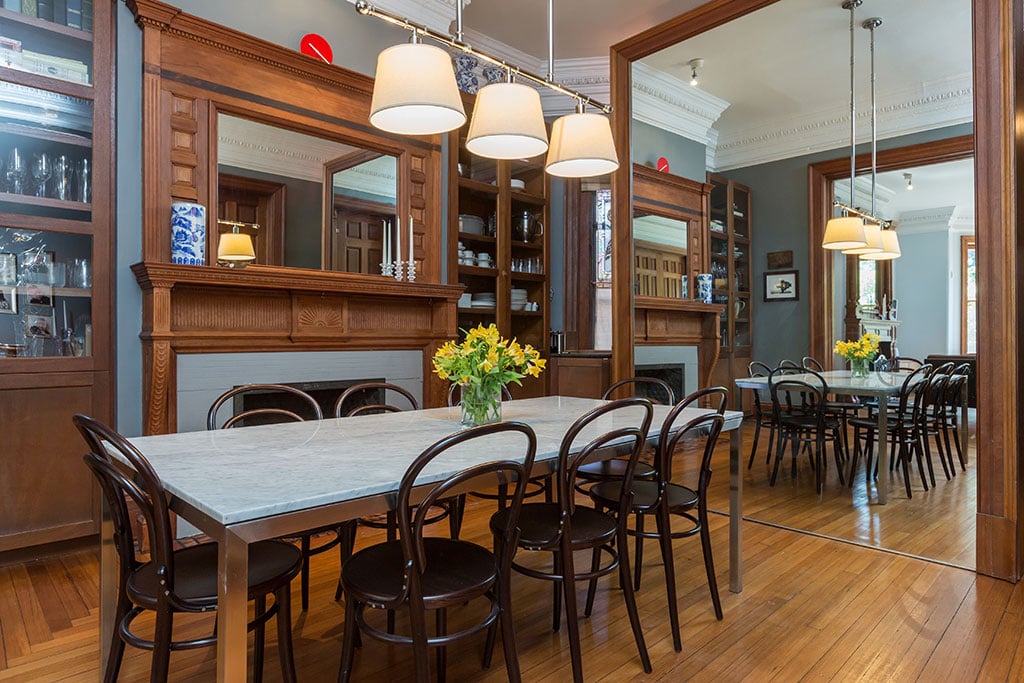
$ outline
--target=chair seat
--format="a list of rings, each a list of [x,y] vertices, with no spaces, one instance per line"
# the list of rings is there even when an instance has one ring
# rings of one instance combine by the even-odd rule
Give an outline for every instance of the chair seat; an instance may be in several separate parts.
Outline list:
[[[466,541],[428,537],[423,539],[426,560],[422,583],[425,605],[429,608],[461,602],[463,596],[480,594],[497,581],[498,571],[494,555],[485,548]],[[345,592],[360,601],[381,604],[391,603],[399,598],[405,585],[405,571],[400,541],[392,541],[369,547],[353,555],[342,567],[342,581]],[[443,596],[439,603],[438,596]]]
[[[887,419],[887,431],[894,431],[901,428],[910,429],[913,425],[913,420],[909,417],[903,419],[902,422],[898,416],[890,413]],[[851,426],[875,430],[878,428],[877,418],[853,418],[847,421]]]
[[[818,420],[817,416],[810,414],[797,414],[792,415],[783,416],[780,421],[782,425],[793,429],[808,430],[812,431],[818,429]],[[839,422],[835,419],[831,417],[827,417],[823,422],[823,427],[827,430],[840,428]]]
[[[218,552],[216,543],[206,543],[174,551],[175,593],[183,600],[200,609],[215,608],[217,601]],[[300,550],[291,544],[280,541],[263,541],[249,545],[248,561],[249,597],[265,595],[290,582],[300,571],[302,564],[302,555]],[[163,590],[159,583],[156,562],[142,564],[132,575],[127,582],[128,593],[136,604],[147,609],[156,609],[158,592]]]
[[[577,469],[577,477],[592,481],[608,481],[620,479],[625,477],[628,460],[614,458],[606,460],[584,464]],[[635,466],[634,477],[640,479],[654,478],[656,472],[651,465],[638,461]]]
[[[520,536],[519,545],[529,548],[546,548],[557,542],[560,514],[560,507],[558,503],[532,503],[522,505],[519,520]],[[609,515],[587,507],[576,506],[571,519],[573,545],[588,548],[598,544],[611,541],[616,534],[616,524],[614,519]],[[492,516],[490,522],[492,532],[498,533],[505,528],[505,520],[509,511],[503,509]]]
[[[666,488],[669,510],[690,509],[698,503],[698,494],[690,488],[681,485],[669,483]],[[649,509],[656,504],[658,496],[658,483],[654,481],[637,481],[633,483],[634,508]],[[601,482],[590,488],[589,493],[594,499],[607,507],[614,509],[620,503],[621,487],[618,482]]]

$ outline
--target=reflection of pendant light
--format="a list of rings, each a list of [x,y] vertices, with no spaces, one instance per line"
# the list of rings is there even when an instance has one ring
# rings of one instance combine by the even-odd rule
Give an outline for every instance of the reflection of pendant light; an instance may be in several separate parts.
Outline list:
[[[695,87],[699,85],[698,69],[704,66],[704,58],[696,58],[689,60],[688,64],[691,68],[691,78],[689,82],[690,85]]]
[[[830,219],[826,225],[822,246],[826,249],[839,250],[862,248],[867,246],[863,219],[858,215],[848,215],[849,212],[844,210],[844,216]],[[863,0],[846,0],[842,7],[850,12],[850,145],[851,149],[850,166],[850,200],[852,205],[854,198],[854,185],[856,172],[855,153],[855,116],[856,112],[855,99],[855,91],[854,20],[855,8],[861,4]]]
[[[490,84],[481,89],[478,93],[465,147],[473,154],[494,159],[509,159],[528,158],[544,153],[548,148],[547,136],[540,97],[535,89],[525,85],[511,82],[511,73],[506,82]]]
[[[259,228],[258,224],[236,222],[236,221],[219,220],[218,223],[232,226],[231,232],[220,233],[218,241],[217,263],[221,266],[232,268],[243,268],[255,260],[255,253],[251,235],[239,233],[239,227],[251,227],[255,229]]]
[[[464,124],[466,118],[449,56],[446,52],[437,47],[421,43],[418,34],[414,29],[410,43],[393,46],[382,51],[378,56],[369,120],[372,125],[388,132],[407,135],[430,135],[452,130]]]
[[[872,113],[871,117],[872,129],[872,165],[871,214],[873,221],[876,209],[875,203],[876,197],[877,153],[876,116],[874,46],[874,30],[882,24],[881,18],[873,17],[863,21],[862,27],[870,31],[871,81],[871,93]],[[901,253],[897,235],[893,228],[891,223],[884,225],[879,221],[881,246],[879,250],[866,253],[860,252],[862,258],[869,260],[892,260],[900,257]]]

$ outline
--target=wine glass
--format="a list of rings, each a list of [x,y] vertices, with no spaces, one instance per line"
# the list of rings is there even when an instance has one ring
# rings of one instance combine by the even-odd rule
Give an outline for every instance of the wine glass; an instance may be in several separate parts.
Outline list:
[[[18,147],[12,147],[9,151],[8,155],[6,175],[9,191],[14,194],[23,194],[23,182],[27,172],[27,165],[23,154]]]
[[[49,156],[45,153],[41,153],[34,158],[31,169],[32,176],[36,183],[36,196],[41,197],[46,197],[46,185],[52,174],[52,164]]]

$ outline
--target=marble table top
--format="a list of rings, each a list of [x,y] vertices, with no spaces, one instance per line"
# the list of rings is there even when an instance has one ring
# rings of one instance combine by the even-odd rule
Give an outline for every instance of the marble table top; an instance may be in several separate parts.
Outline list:
[[[394,491],[411,461],[431,444],[461,429],[459,407],[208,431],[137,437],[129,440],[148,458],[170,493],[218,523],[228,525]],[[537,462],[556,458],[562,437],[574,420],[603,401],[558,396],[502,402],[502,419],[528,423],[537,434]],[[452,449],[424,471],[421,482],[439,481],[468,466],[490,459],[487,454],[469,447]],[[487,440],[495,449],[494,459],[525,451],[525,439],[520,434],[508,433]],[[624,414],[599,421],[580,436],[580,444],[627,421],[636,424],[639,418]],[[671,408],[657,405],[651,431],[654,436]],[[739,427],[742,414],[728,411],[725,430]],[[709,410],[695,408],[681,416],[679,424]]]

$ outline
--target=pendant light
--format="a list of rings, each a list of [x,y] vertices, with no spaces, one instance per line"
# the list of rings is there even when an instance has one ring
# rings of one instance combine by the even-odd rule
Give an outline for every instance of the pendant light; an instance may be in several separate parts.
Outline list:
[[[232,226],[231,232],[221,233],[218,238],[217,264],[222,267],[235,268],[242,268],[256,260],[255,251],[251,235],[239,232],[239,227],[250,227],[258,230],[260,225],[251,223],[242,223],[235,221],[219,220],[218,223]]]
[[[369,121],[374,127],[392,133],[407,135],[430,135],[446,132],[464,125],[466,118],[449,55],[444,50],[421,42],[417,31],[413,29],[410,43],[393,46],[382,51],[378,57]]]
[[[488,85],[477,92],[477,98],[467,137],[466,147],[470,152],[479,156],[495,159],[514,159],[534,157],[545,152],[548,148],[547,134],[540,97],[535,89],[526,85],[512,82],[511,72],[507,72],[507,81]]]
[[[570,178],[577,178],[603,175],[615,171],[619,165],[609,121],[604,115],[584,112],[584,105],[582,101],[577,104],[577,112],[558,118],[552,126],[551,141],[545,167],[546,172],[554,176]]]
[[[858,215],[845,215],[841,217],[830,219],[826,225],[822,247],[831,250],[842,250],[864,248],[867,244],[863,219]],[[850,164],[850,200],[852,205],[854,198],[854,185],[856,172],[855,123],[856,108],[855,101],[855,55],[854,50],[855,8],[862,4],[862,0],[846,0],[842,7],[850,12],[850,145],[851,149]]]
[[[871,216],[875,216],[876,210],[875,201],[877,166],[876,102],[875,87],[874,39],[875,31],[882,23],[882,18],[872,17],[863,22],[862,27],[870,31],[871,87],[871,99],[872,113],[871,117],[872,131],[872,163]],[[901,252],[897,235],[890,223],[885,224],[879,223],[881,243],[879,250],[861,254],[861,258],[869,260],[891,260],[901,257]]]

